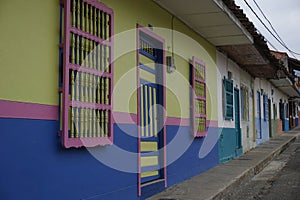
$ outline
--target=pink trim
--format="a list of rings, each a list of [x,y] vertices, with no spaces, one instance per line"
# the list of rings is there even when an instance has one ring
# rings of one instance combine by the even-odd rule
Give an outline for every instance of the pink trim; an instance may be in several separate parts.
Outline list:
[[[206,118],[206,114],[195,114],[195,117],[200,118]]]
[[[142,32],[148,35],[159,42],[162,43],[163,47],[163,64],[162,62],[163,68],[163,105],[166,110],[166,80],[165,76],[166,72],[165,48],[165,40],[151,31],[137,24],[137,30],[136,35],[137,33],[137,39],[136,43],[137,47],[136,51],[137,55],[137,65],[135,66],[139,66],[140,61],[139,58],[139,47],[140,47],[139,43],[140,39],[139,36],[140,32]],[[141,196],[141,175],[140,156],[141,152],[140,145],[141,138],[140,133],[140,128],[139,128],[138,129],[138,195]],[[164,152],[163,164],[164,166],[164,173],[165,187],[167,187],[167,180],[166,149],[166,124],[164,124],[163,134]],[[137,114],[138,120],[138,128],[139,126],[140,127],[141,122],[140,115],[140,78],[139,67],[137,67],[137,83],[138,93],[137,91],[138,98],[137,102],[138,110]],[[164,110],[163,112],[163,120],[166,120],[166,114]]]
[[[206,132],[197,132],[196,135],[196,137],[205,137],[206,136]]]
[[[87,3],[99,9],[104,11],[105,12],[109,14],[113,14],[113,10],[112,10],[105,6],[106,5],[102,3],[97,0],[82,0],[82,1]]]
[[[161,40],[163,47],[163,87],[163,106],[164,108],[163,113],[163,117],[165,121],[166,119],[166,71],[167,67],[166,64],[165,41],[166,40],[162,39]],[[164,142],[164,174],[165,186],[166,188],[168,184],[167,179],[167,158],[166,145],[167,147],[166,139],[167,141],[166,134],[166,124],[164,124],[164,136],[163,134],[164,139],[163,144]]]
[[[98,145],[105,145],[113,143],[113,120],[112,116],[113,104],[113,98],[114,97],[110,96],[110,105],[102,105],[93,103],[89,103],[77,101],[69,101],[69,69],[73,69],[79,71],[85,72],[99,76],[106,77],[110,78],[110,85],[109,92],[111,96],[113,89],[113,85],[114,81],[113,77],[114,69],[113,57],[114,29],[114,21],[113,10],[107,7],[102,3],[101,3],[96,0],[82,0],[85,2],[108,14],[109,14],[110,20],[109,40],[104,40],[79,29],[80,28],[71,27],[70,22],[70,0],[64,0],[64,40],[63,46],[64,50],[63,63],[63,101],[62,106],[63,110],[62,113],[63,125],[62,129],[63,135],[62,143],[66,148],[73,147],[79,147],[83,146],[90,147]],[[104,109],[109,112],[109,136],[106,138],[69,138],[69,115],[69,106],[91,108]],[[83,67],[69,62],[70,48],[70,36],[71,32],[110,47],[109,56],[110,60],[109,62],[111,71],[109,73]]]
[[[190,126],[190,119],[188,118],[183,118],[171,117],[167,117],[166,121],[166,125],[173,126],[171,125],[176,126]],[[206,120],[206,126],[209,127],[218,127],[218,121],[214,120]]]
[[[88,102],[74,101],[69,101],[68,103],[74,107],[83,108],[89,108],[98,109],[111,110],[111,105],[103,104],[92,103]]]
[[[136,73],[137,77],[137,115],[138,135],[138,196],[141,196],[141,143],[141,138],[140,127],[141,123],[140,112],[140,99],[141,95],[140,86],[140,76],[139,67],[138,67],[140,62],[139,53],[139,47],[140,45],[139,40],[140,42],[139,31],[140,27],[137,23],[137,27],[136,34],[137,34],[136,39],[136,57],[137,69]]]
[[[109,41],[105,40],[101,38],[99,38],[95,36],[85,32],[76,28],[72,27],[70,27],[70,32],[71,32],[78,35],[82,36],[86,38],[97,42],[101,44],[108,45],[106,46],[110,46],[113,44]]]
[[[0,100],[0,118],[15,118],[30,119],[51,120],[58,120],[58,106],[47,105],[43,104],[28,103],[22,102],[17,102],[4,100]]]
[[[138,118],[137,114],[121,112],[113,112],[113,122],[117,124],[138,124],[138,121],[137,117]]]
[[[190,119],[188,118],[183,118],[171,117],[167,117],[166,121],[166,125],[182,126],[190,126]]]
[[[205,81],[199,78],[195,77],[195,79],[197,82],[206,83]]]
[[[69,68],[77,71],[82,72],[88,73],[98,76],[111,78],[113,75],[109,73],[105,72],[102,72],[96,69],[89,68],[75,64],[71,63],[69,63]]]
[[[206,98],[202,97],[195,96],[195,99],[199,100],[203,100],[206,101]]]
[[[63,130],[62,142],[65,147],[69,147],[70,145],[68,139],[68,113],[69,101],[68,97],[69,93],[69,60],[70,32],[70,0],[65,0],[64,7],[64,39],[63,60],[63,89],[62,114],[63,123],[62,124],[62,132]]]
[[[197,132],[196,127],[195,117],[201,117],[206,118],[206,102],[204,108],[205,110],[205,114],[199,114],[195,112],[195,99],[200,100],[206,101],[206,66],[204,62],[198,59],[194,56],[192,58],[192,80],[192,106],[191,104],[193,114],[192,119],[193,117],[192,130],[195,138],[196,137],[201,137],[206,136],[206,132]],[[205,85],[204,92],[204,97],[200,97],[196,96],[194,89],[195,89],[195,81],[203,83]],[[204,68],[204,80],[200,80],[199,78],[195,77],[195,65],[196,63],[202,65]],[[206,122],[206,128],[208,127]]]
[[[114,14],[113,10],[106,7],[103,3],[99,3],[99,1],[97,0],[94,1],[98,3],[96,3],[94,4],[101,6],[101,9],[110,14],[111,19],[110,17],[111,28],[109,32],[109,38],[111,42],[110,54],[110,71],[111,75],[110,92],[110,103],[111,107],[110,114],[111,112],[110,119],[110,141],[114,142],[113,141],[114,137],[113,120],[114,122],[113,118],[112,114],[113,114],[113,99],[114,79]]]
[[[104,146],[105,145],[112,145],[112,140],[108,137],[104,138],[68,138],[68,140],[66,140],[64,144],[66,148],[74,147],[77,148],[84,146],[85,147],[94,147],[98,145]]]
[[[139,116],[137,114],[121,112],[113,112],[113,123],[118,124],[137,124],[138,126],[138,120]],[[170,117],[166,117],[166,120],[165,125],[168,126],[190,126],[190,118],[184,118]],[[206,120],[206,126],[209,127],[218,127],[218,121],[214,120]]]
[[[214,120],[207,120],[206,122],[206,126],[209,127],[218,127],[218,121]]]
[[[144,32],[146,34],[150,36],[161,43],[163,43],[163,47],[164,46],[165,40],[159,36],[155,34],[155,33],[148,29],[138,24],[137,23],[137,27],[138,31]],[[163,62],[165,62],[165,57],[164,60]],[[138,47],[139,49],[139,46]]]

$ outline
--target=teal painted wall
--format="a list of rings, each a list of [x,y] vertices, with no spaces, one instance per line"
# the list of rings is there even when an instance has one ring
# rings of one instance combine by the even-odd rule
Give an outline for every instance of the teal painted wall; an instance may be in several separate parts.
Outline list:
[[[219,138],[218,142],[219,150],[219,162],[222,163],[226,162],[238,157],[242,154],[242,148],[237,148],[238,144],[236,134],[235,128],[219,128]]]

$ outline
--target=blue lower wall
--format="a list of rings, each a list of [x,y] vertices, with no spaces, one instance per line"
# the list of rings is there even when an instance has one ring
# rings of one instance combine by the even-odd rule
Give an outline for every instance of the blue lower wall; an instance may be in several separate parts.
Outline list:
[[[122,124],[114,125],[114,145],[89,149],[84,148],[76,149],[63,149],[60,139],[57,135],[59,125],[58,121],[20,119],[2,119],[0,121],[0,132],[1,136],[0,145],[0,200],[38,199],[49,200],[83,199],[96,200],[107,200],[120,199],[120,197],[125,200],[143,199],[147,196],[138,197],[137,173],[128,171],[137,169],[137,158],[136,153],[138,148],[136,135],[137,131],[137,125],[128,125]],[[168,172],[168,186],[173,185],[207,170],[218,164],[218,145],[216,141],[218,137],[218,128],[209,128],[207,137],[194,139],[189,131],[190,127],[167,126],[167,156],[169,164],[167,168]],[[123,156],[123,152],[133,152],[133,156],[129,157]],[[106,165],[98,159],[107,161]],[[184,146],[187,148],[179,149],[179,146]],[[153,189],[154,193],[160,190]],[[124,171],[119,171],[119,167]],[[114,166],[109,167],[105,165]]]
[[[242,152],[242,147],[238,148],[239,145],[238,144],[235,128],[219,128],[219,140],[218,144],[219,148],[219,159],[220,163],[222,163],[227,162],[241,155],[243,151]]]
[[[282,120],[283,124],[283,131],[286,132],[284,131],[289,131],[289,120],[284,119]]]
[[[259,122],[260,119],[261,121],[261,135],[260,139],[258,136],[256,139],[256,144],[260,144],[266,142],[267,140],[268,142],[270,138],[269,135],[269,122],[267,119],[266,121],[263,119],[256,118],[256,124],[260,123]]]
[[[206,137],[194,138],[190,132],[190,127],[167,126],[167,153],[168,165],[167,169],[168,181],[168,186],[171,186],[201,173],[219,164],[218,147],[218,128],[209,128]],[[178,156],[183,153],[180,157]]]
[[[0,146],[0,158],[1,162],[0,179],[0,192],[2,200],[37,199],[49,200],[84,199],[99,199],[103,200],[110,199],[119,199],[120,195],[130,199],[137,199],[137,175],[132,173],[127,173],[118,171],[104,165],[92,156],[85,148],[77,149],[64,149],[61,147],[60,140],[56,135],[58,131],[58,121],[52,121],[32,120],[16,119],[0,119],[0,131],[1,135]],[[136,140],[126,134],[122,134],[118,126],[115,126],[116,131],[115,144],[127,144],[125,148],[136,151],[137,147]]]

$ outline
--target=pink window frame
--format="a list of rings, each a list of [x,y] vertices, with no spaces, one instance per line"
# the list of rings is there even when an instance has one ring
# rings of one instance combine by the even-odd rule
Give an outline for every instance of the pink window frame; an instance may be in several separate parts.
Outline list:
[[[101,3],[96,0],[81,0],[84,2],[110,15],[110,25],[111,29],[109,31],[110,35],[108,37],[108,41],[90,34],[72,26],[70,22],[71,17],[71,13],[70,9],[72,0],[62,0],[61,2],[64,7],[64,40],[62,44],[59,45],[63,47],[63,84],[60,90],[62,93],[62,143],[65,148],[76,147],[74,148],[85,147],[93,147],[98,145],[102,146],[107,145],[111,145],[113,142],[113,120],[112,116],[113,106],[113,87],[114,79],[113,81],[114,67],[113,59],[114,45],[114,14],[112,9],[107,7],[102,3]],[[69,129],[68,120],[69,122],[69,115],[68,110],[71,105],[81,107],[87,108],[102,109],[109,111],[109,137],[78,138],[70,138],[68,133]],[[69,99],[69,70],[71,69],[91,74],[98,76],[110,78],[110,86],[109,90],[110,100],[109,105],[98,104],[78,101],[73,101]],[[77,34],[84,37],[99,43],[110,47],[110,62],[110,72],[102,72],[95,69],[91,69],[86,67],[75,64],[69,62],[70,48],[70,34],[72,33]]]
[[[192,74],[191,72],[192,77],[191,84],[192,89],[191,96],[192,98],[191,103],[192,103],[191,107],[191,111],[192,115],[191,114],[192,120],[192,130],[194,137],[202,137],[206,136],[207,133],[206,128],[207,130],[207,125],[206,123],[207,119],[206,112],[207,114],[206,101],[206,65],[204,62],[197,58],[193,56],[191,62],[192,67],[191,65]],[[197,114],[195,111],[195,105],[196,100],[201,100],[205,102],[205,114]],[[195,76],[195,65],[198,64],[204,67],[204,80],[199,79],[196,77]],[[196,82],[203,83],[204,85],[204,97],[200,97],[196,95],[195,90],[195,86]],[[205,131],[203,132],[197,132],[196,118],[205,118]]]

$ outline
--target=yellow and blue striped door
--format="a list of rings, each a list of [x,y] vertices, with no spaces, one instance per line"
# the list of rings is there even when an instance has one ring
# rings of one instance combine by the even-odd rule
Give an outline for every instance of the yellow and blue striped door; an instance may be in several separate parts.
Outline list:
[[[139,71],[140,93],[140,106],[139,110],[140,120],[140,159],[141,179],[141,183],[149,182],[161,178],[161,174],[160,170],[162,165],[159,152],[160,140],[161,136],[158,123],[161,118],[158,106],[156,106],[161,104],[161,98],[160,87],[158,83],[157,85],[158,80],[157,65],[159,63],[157,55],[159,52],[153,46],[150,41],[145,38],[140,37],[139,62]]]

